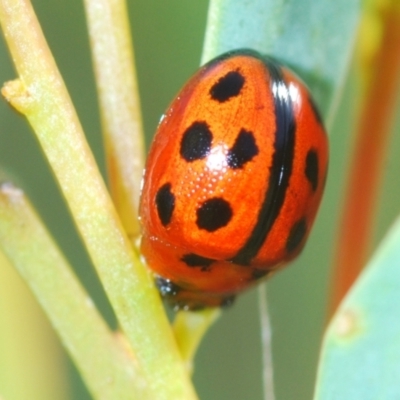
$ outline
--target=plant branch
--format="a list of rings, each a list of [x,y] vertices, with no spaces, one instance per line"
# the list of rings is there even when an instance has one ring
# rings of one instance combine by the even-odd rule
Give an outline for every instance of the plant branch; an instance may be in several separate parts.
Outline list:
[[[3,87],[3,94],[14,107],[26,116],[37,137],[57,179],[75,222],[116,314],[142,372],[153,389],[154,399],[192,399],[196,396],[182,362],[161,302],[150,275],[134,253],[113,206],[85,138],[71,101],[44,37],[29,0],[0,0],[0,21],[20,79]]]
[[[46,316],[26,284],[21,278],[16,270],[0,250],[0,353],[1,357],[0,368],[0,390],[8,398],[13,399],[68,400],[70,393],[67,380],[65,360],[60,343]]]
[[[193,372],[193,361],[197,350],[204,336],[215,321],[219,318],[221,311],[219,308],[213,308],[195,312],[185,311],[179,311],[176,316],[173,327],[175,336],[177,340],[179,348],[188,371],[191,375]]]
[[[139,234],[139,229],[137,213],[144,160],[144,145],[139,97],[134,60],[133,49],[125,0],[85,0],[85,5],[99,101],[111,193],[116,207],[126,231],[131,239],[135,239]]]
[[[73,274],[69,265],[38,218],[22,191],[7,183],[0,185],[0,248],[15,267],[34,293],[82,374],[89,388],[96,399],[132,399],[133,397],[152,400],[135,363],[127,349],[108,328],[94,306],[92,301]]]

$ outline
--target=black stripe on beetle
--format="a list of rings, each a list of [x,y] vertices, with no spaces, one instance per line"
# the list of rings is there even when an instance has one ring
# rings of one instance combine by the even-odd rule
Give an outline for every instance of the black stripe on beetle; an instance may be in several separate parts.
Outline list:
[[[295,137],[296,127],[293,106],[283,75],[281,67],[271,59],[265,58],[261,58],[269,72],[271,81],[270,87],[273,94],[276,120],[276,125],[274,149],[266,193],[258,215],[257,221],[249,237],[244,245],[231,260],[235,263],[244,266],[249,265],[262,246],[266,238],[279,214],[284,203],[292,172],[295,143]]]

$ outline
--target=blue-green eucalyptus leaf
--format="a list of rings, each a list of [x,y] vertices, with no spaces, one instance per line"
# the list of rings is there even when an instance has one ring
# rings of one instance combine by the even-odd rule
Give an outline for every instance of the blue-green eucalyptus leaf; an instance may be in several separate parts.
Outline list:
[[[340,306],[329,326],[324,339],[320,362],[315,396],[313,400],[335,400],[339,399],[364,400],[391,400],[400,399],[400,238],[400,217],[386,237],[365,269]]]
[[[351,56],[357,29],[360,11],[360,0],[210,0],[206,37],[203,53],[203,62],[227,51],[240,48],[250,48],[277,58],[293,68],[309,86],[321,110],[329,125],[342,87]]]

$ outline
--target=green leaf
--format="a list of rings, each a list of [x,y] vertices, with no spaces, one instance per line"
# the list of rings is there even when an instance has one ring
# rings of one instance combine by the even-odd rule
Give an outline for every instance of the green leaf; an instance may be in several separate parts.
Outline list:
[[[203,62],[221,53],[238,48],[251,48],[279,59],[294,69],[308,84],[324,116],[331,120],[337,99],[341,91],[351,55],[360,12],[360,0],[256,0],[251,1],[235,0],[210,0],[210,6],[203,58]]]
[[[372,259],[342,303],[329,326],[324,339],[317,382],[316,394],[314,400],[349,399],[355,400],[396,399],[400,398],[400,387],[399,383],[400,371],[400,320],[399,316],[400,300],[400,217],[389,232]]]

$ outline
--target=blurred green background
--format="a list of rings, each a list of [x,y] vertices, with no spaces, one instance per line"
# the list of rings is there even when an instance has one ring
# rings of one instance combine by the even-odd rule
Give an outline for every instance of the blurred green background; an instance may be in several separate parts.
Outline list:
[[[354,90],[354,71],[348,78],[345,92],[331,133],[331,155],[330,170],[325,197],[316,225],[304,252],[294,265],[275,276],[268,284],[268,298],[273,330],[273,352],[276,394],[278,400],[307,400],[312,398],[318,353],[325,320],[332,253],[347,165],[352,145]],[[191,2],[184,0],[130,0],[129,4],[147,143],[151,138],[161,115],[183,83],[198,67],[201,54],[208,2]],[[197,356],[194,380],[200,398],[208,400],[258,400],[263,398],[261,377],[262,371],[257,291],[253,290],[240,297],[233,308],[225,312],[206,337]],[[0,105],[0,167],[24,188],[105,316],[114,325],[113,315],[101,289],[89,260],[80,242],[56,185],[38,146],[25,121],[1,100]],[[48,41],[74,102],[88,139],[103,174],[105,170],[95,89],[82,2],[77,0],[35,0],[33,3]],[[395,156],[400,149],[400,138],[397,134],[388,159],[382,201],[375,237],[379,240],[399,210],[400,186],[395,184],[400,166],[400,158]],[[0,82],[16,77],[2,38],[0,44]],[[72,399],[85,400],[90,398],[71,363],[67,361],[69,365]]]

